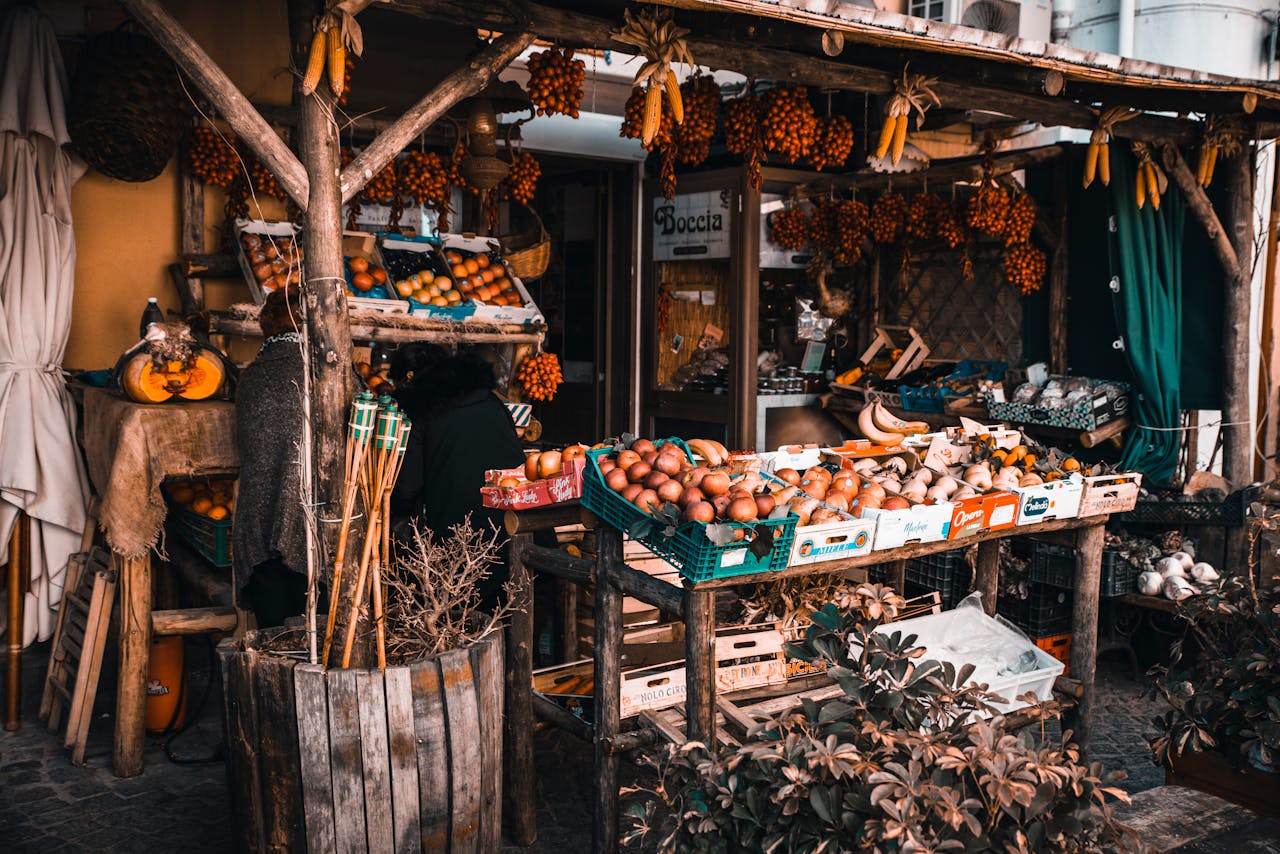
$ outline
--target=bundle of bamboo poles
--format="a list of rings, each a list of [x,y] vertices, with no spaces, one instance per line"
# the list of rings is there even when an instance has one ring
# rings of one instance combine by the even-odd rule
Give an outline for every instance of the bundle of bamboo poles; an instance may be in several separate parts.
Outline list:
[[[388,395],[376,400],[370,392],[362,392],[355,399],[349,424],[345,459],[343,504],[325,635],[322,661],[328,663],[333,641],[350,530],[357,513],[357,496],[362,504],[366,522],[357,578],[354,587],[343,644],[342,667],[349,667],[357,626],[359,622],[366,589],[370,591],[379,667],[385,669],[386,664],[382,572],[390,561],[390,498],[404,459],[412,423]]]

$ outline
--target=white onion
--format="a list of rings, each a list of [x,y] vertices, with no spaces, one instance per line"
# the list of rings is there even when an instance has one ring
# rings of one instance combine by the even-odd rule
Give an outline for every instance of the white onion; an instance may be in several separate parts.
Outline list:
[[[1163,592],[1165,597],[1175,601],[1179,601],[1188,597],[1194,594],[1194,590],[1184,577],[1180,576],[1171,576],[1165,579],[1163,586]]]
[[[1190,539],[1184,539],[1181,543],[1181,550],[1189,555],[1194,559],[1196,552],[1195,544]]]
[[[1185,570],[1190,570],[1195,562],[1191,554],[1184,551],[1179,551],[1172,554],[1171,557],[1179,561]]]
[[[1220,578],[1219,574],[1213,566],[1206,562],[1198,562],[1193,565],[1190,571],[1193,579],[1198,582],[1205,583],[1216,581]]]
[[[1139,574],[1137,581],[1137,585],[1141,593],[1151,596],[1158,595],[1161,591],[1163,583],[1163,579],[1158,572],[1148,571]]]
[[[1185,569],[1181,561],[1175,557],[1166,557],[1159,560],[1156,564],[1156,571],[1160,573],[1164,578],[1185,576]]]

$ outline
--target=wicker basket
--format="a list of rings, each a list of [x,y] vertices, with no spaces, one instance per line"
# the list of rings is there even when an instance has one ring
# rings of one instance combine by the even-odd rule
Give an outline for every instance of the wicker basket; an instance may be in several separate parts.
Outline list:
[[[128,182],[146,182],[158,176],[177,150],[178,143],[190,120],[191,103],[183,88],[176,66],[149,37],[122,28],[89,38],[79,55],[70,94],[68,130],[75,148],[84,160],[104,175]]]
[[[530,206],[524,205],[536,222],[537,231],[529,234],[508,236],[500,238],[505,263],[512,273],[523,282],[529,282],[542,276],[548,268],[551,256],[551,239],[540,217]]]

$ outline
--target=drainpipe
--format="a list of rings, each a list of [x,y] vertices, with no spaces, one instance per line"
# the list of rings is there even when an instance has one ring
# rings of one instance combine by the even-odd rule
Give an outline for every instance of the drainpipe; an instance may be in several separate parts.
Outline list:
[[[1117,55],[1124,57],[1132,57],[1134,53],[1134,34],[1136,11],[1136,0],[1119,0],[1117,33],[1118,31]]]
[[[1064,44],[1068,42],[1072,25],[1074,6],[1074,0],[1053,0],[1052,5],[1051,42],[1058,44]]]

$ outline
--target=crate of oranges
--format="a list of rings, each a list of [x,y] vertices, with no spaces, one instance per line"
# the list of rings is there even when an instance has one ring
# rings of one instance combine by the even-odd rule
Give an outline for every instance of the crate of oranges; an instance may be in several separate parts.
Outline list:
[[[235,480],[230,478],[208,480],[167,482],[163,487],[171,509],[170,518],[177,533],[217,568],[231,567],[231,537]]]
[[[504,263],[496,239],[458,235],[443,235],[443,257],[464,298],[474,304],[473,318],[500,323],[529,323],[542,322],[543,318],[522,282]]]

